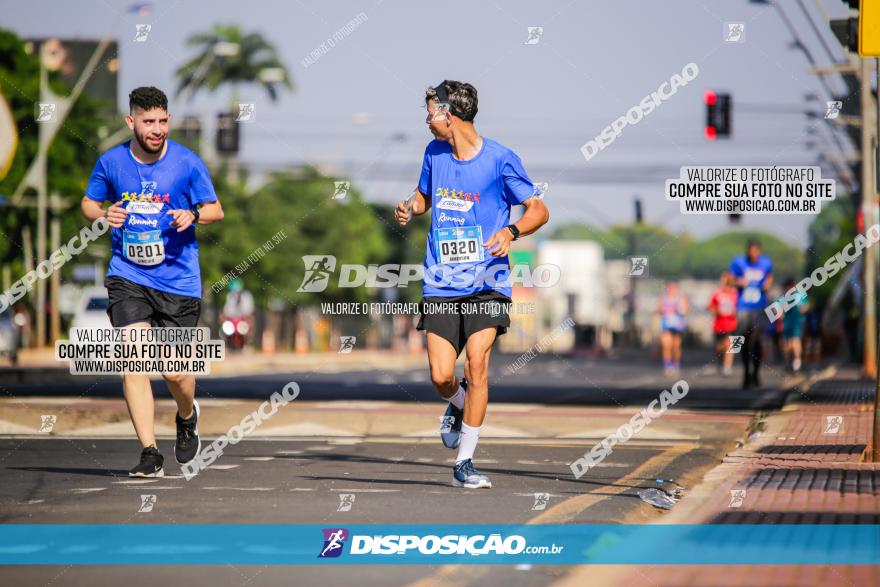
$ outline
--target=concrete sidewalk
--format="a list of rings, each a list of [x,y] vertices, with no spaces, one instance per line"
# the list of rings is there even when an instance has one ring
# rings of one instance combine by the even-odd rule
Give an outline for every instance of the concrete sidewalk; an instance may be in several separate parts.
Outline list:
[[[721,464],[707,474],[704,481],[659,521],[666,524],[880,524],[880,464],[865,462],[872,430],[874,381],[860,380],[856,371],[839,372],[830,378],[795,387],[785,408],[769,417],[746,445],[726,456]],[[589,575],[593,585],[632,585],[650,579],[653,584],[667,586],[690,586],[697,585],[762,587],[845,586],[880,585],[880,566],[788,565],[781,559],[778,566],[735,565],[723,566],[606,567],[599,582],[595,568],[582,567],[553,586],[558,587],[577,585]]]

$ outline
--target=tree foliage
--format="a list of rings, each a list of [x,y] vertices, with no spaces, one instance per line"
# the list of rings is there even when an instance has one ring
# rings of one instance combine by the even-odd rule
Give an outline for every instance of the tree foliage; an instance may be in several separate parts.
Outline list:
[[[10,205],[10,199],[38,152],[38,125],[35,121],[35,104],[40,101],[39,59],[25,50],[25,42],[14,33],[0,28],[0,90],[10,106],[17,127],[19,142],[12,165],[7,175],[0,184],[0,193],[5,203],[0,214],[0,263],[11,263],[14,276],[23,274],[23,246],[21,240],[21,229],[25,226],[32,226],[32,234],[36,234],[37,208]],[[47,165],[48,175],[47,184],[49,194],[58,193],[66,207],[60,214],[62,225],[62,240],[76,232],[86,223],[79,212],[79,205],[91,171],[99,155],[99,129],[109,121],[101,118],[102,104],[86,95],[81,95],[65,120],[48,151]],[[50,88],[58,95],[65,96],[72,90],[50,72],[49,77]]]
[[[592,226],[571,224],[556,230],[551,238],[593,240],[603,245],[606,259],[623,259],[629,256],[648,256],[651,275],[661,277],[693,277],[713,279],[728,267],[733,257],[744,252],[745,244],[749,238],[758,238],[762,244],[763,251],[773,259],[778,273],[782,270],[796,274],[804,269],[804,255],[801,251],[768,233],[749,231],[730,231],[704,240],[697,240],[687,233],[672,234],[662,227],[653,225],[626,226],[621,225],[602,230]]]
[[[220,179],[217,183],[217,191],[225,212],[225,219],[219,223],[198,228],[203,278],[206,290],[262,246],[282,230],[281,241],[257,261],[239,276],[259,303],[281,298],[288,306],[315,305],[323,301],[368,301],[370,293],[364,288],[338,288],[339,267],[343,264],[359,264],[382,263],[391,248],[382,227],[383,223],[371,205],[365,203],[357,189],[350,189],[344,200],[333,200],[334,182],[311,168],[296,172],[277,173],[251,194]],[[336,257],[336,269],[325,291],[320,293],[296,292],[303,281],[304,271],[303,255],[331,255]]]
[[[292,91],[293,87],[289,73],[281,61],[274,46],[261,35],[257,33],[244,34],[238,26],[215,24],[209,32],[192,35],[187,42],[189,46],[198,48],[198,53],[176,70],[179,83],[177,94],[189,91],[191,97],[204,88],[212,92],[224,85],[232,85],[257,83],[263,87],[273,102],[277,99],[279,83]],[[218,43],[235,43],[238,47],[238,52],[234,55],[226,56],[214,54]],[[261,77],[261,73],[271,69],[279,69],[282,73],[281,81],[267,80]]]

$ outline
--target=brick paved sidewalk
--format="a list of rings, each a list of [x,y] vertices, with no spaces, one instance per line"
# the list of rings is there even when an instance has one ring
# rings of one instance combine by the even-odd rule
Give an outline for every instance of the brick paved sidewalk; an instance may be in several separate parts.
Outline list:
[[[743,461],[743,471],[695,512],[689,523],[735,524],[880,524],[880,464],[864,462],[872,428],[874,382],[858,380],[855,373],[845,373],[833,379],[821,381],[798,396],[778,415],[779,432],[768,426],[763,434],[765,438],[754,447],[748,445],[729,456]],[[663,574],[662,585],[823,586],[880,586],[880,566],[792,566],[780,561],[780,566],[671,567]]]
[[[704,483],[661,519],[662,524],[880,524],[880,464],[863,462],[871,436],[874,382],[859,380],[856,372],[842,372],[830,379],[818,381],[808,389],[796,388],[784,409],[768,417],[760,434],[746,445],[726,456],[724,462],[706,476]],[[778,566],[742,565],[718,566],[647,566],[606,568],[596,585],[624,585],[649,584],[656,587],[700,586],[799,587],[880,586],[880,566],[787,565],[781,559]],[[568,586],[589,575],[590,567],[582,567],[553,587]]]

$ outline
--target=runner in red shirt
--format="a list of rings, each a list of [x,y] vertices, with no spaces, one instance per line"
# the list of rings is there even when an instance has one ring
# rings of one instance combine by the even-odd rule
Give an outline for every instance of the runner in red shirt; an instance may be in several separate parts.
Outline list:
[[[734,285],[734,276],[726,271],[721,274],[720,285],[712,294],[708,308],[714,315],[713,332],[715,336],[717,357],[723,364],[723,373],[726,377],[732,373],[733,354],[728,352],[730,344],[729,337],[735,334],[737,325],[736,311],[738,296],[738,291]]]

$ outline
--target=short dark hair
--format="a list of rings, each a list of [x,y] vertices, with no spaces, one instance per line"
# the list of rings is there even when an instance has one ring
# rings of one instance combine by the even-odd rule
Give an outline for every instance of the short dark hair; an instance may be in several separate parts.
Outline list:
[[[476,88],[472,84],[449,80],[444,80],[442,83],[446,91],[450,108],[450,113],[467,122],[472,122],[477,114],[478,108],[478,97]],[[435,87],[430,87],[426,90],[425,101],[426,103],[432,100],[438,100],[437,91]]]
[[[754,246],[761,248],[761,241],[757,238],[752,238],[748,239],[746,248],[747,250]]]
[[[150,86],[148,87],[139,87],[133,90],[129,95],[129,101],[130,111],[137,107],[143,110],[149,110],[159,108],[167,111],[168,107],[168,100],[166,94],[157,88]]]

